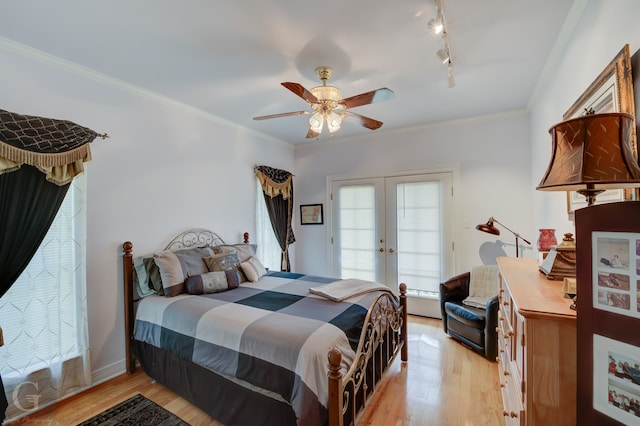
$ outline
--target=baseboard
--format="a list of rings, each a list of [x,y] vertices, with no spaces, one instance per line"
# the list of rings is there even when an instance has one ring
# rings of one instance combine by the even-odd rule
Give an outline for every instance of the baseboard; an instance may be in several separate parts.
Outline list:
[[[117,362],[110,365],[91,372],[91,382],[91,386],[95,386],[118,376],[126,372],[126,360],[121,361]]]
[[[441,319],[440,304],[439,298],[425,297],[417,297],[407,297],[407,310],[409,314],[419,315],[432,318]]]

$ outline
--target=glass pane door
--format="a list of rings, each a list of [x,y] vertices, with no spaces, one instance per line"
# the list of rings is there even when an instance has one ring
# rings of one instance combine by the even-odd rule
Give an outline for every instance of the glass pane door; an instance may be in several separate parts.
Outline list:
[[[445,196],[450,190],[450,181],[446,175],[435,174],[432,175],[406,176],[386,179],[387,200],[389,200],[386,230],[388,238],[388,244],[392,251],[395,246],[395,253],[387,251],[387,282],[407,283],[410,294],[415,295],[437,297],[439,284],[447,272],[450,233],[446,232],[447,228],[444,214],[445,204],[450,197]]]
[[[383,227],[384,221],[383,196],[382,180],[354,180],[333,182],[332,194],[333,200],[332,219],[333,231],[332,246],[333,274],[342,278],[356,278],[382,282],[384,277],[384,263],[381,259],[384,255],[384,249],[380,253],[380,231]]]

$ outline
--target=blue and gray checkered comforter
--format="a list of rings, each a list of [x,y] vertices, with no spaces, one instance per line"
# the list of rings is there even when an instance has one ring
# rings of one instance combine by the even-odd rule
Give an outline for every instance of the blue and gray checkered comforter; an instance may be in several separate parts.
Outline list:
[[[290,404],[297,416],[298,424],[307,425],[324,424],[327,416],[328,382],[327,353],[334,347],[341,349],[344,373],[353,361],[363,322],[370,305],[382,292],[372,292],[337,303],[309,293],[309,289],[337,279],[290,273],[271,272],[256,283],[244,283],[238,288],[220,293],[199,296],[183,295],[169,298],[153,295],[142,300],[138,308],[135,325],[135,339],[156,346],[209,369],[231,380]]]

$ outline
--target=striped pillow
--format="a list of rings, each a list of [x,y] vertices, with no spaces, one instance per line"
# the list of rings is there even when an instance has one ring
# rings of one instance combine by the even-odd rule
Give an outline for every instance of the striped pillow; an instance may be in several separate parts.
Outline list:
[[[232,270],[228,270],[226,271],[222,271],[210,272],[198,275],[190,276],[185,282],[185,291],[189,294],[195,295],[215,293],[229,290],[238,287],[240,282],[239,272]]]

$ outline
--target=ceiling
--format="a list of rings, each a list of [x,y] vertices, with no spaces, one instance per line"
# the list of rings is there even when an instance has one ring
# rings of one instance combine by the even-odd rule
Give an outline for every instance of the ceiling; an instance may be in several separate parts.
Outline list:
[[[395,92],[394,100],[353,108],[353,112],[385,122],[379,132],[480,115],[525,109],[560,36],[574,0],[443,0],[454,69],[455,87],[447,88],[447,68],[435,57],[443,42],[427,30],[427,23],[435,14],[434,0],[340,0],[307,1],[299,0],[185,1],[129,0],[93,1],[77,0],[4,2],[0,19],[0,47],[24,45],[81,66],[141,91],[157,94],[222,119],[292,144],[317,143],[316,139],[305,139],[309,116],[293,116],[255,122],[251,117],[309,109],[307,103],[280,85],[284,81],[298,82],[308,89],[320,83],[315,74],[316,66],[331,66],[335,73],[328,83],[339,87],[345,97],[387,86]],[[332,139],[347,138],[373,132],[353,122],[345,122]],[[326,129],[319,140],[329,138]]]

